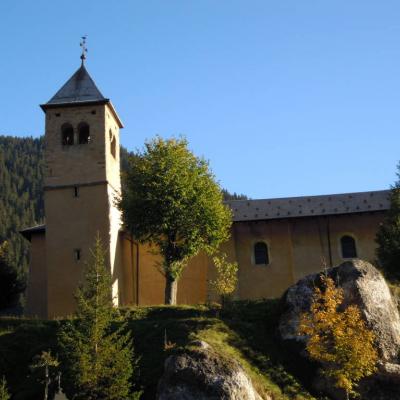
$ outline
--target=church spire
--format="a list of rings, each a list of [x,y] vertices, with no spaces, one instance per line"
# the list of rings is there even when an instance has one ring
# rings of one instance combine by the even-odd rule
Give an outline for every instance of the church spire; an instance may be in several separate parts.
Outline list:
[[[115,118],[121,128],[123,127],[122,123],[117,114],[109,98],[104,97],[98,88],[86,69],[85,64],[86,57],[88,50],[86,46],[87,35],[81,37],[80,47],[83,49],[80,57],[81,61],[81,65],[78,69],[47,103],[39,105],[46,113],[46,109],[64,107],[93,105],[107,104]]]
[[[88,102],[105,103],[109,102],[109,99],[105,98],[99,90],[83,64],[85,58],[82,58],[82,64],[79,68],[54,96],[44,105],[45,108],[49,106],[62,105],[84,104]],[[83,53],[81,57],[85,57]]]
[[[87,35],[81,37],[80,47],[82,48],[82,52],[80,58],[81,58],[82,66],[83,66],[86,59],[86,55],[88,51],[86,45],[86,43]]]

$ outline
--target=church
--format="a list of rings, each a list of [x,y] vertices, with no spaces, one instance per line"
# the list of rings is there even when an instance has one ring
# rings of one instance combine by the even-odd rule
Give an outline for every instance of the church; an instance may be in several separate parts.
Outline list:
[[[121,190],[119,130],[124,126],[110,99],[103,96],[85,67],[83,54],[81,66],[51,99],[41,107],[45,114],[45,179],[44,184],[45,224],[24,229],[20,232],[30,243],[30,262],[27,295],[26,314],[43,318],[56,318],[74,313],[74,295],[98,231],[107,252],[107,265],[112,273],[113,290],[116,306],[163,304],[165,279],[157,267],[158,257],[145,245],[137,243],[123,228],[120,213],[114,203]],[[275,298],[282,295],[287,288],[305,275],[339,263],[346,259],[359,258],[375,262],[375,234],[389,206],[389,190],[367,192],[255,200],[236,200],[227,202],[234,214],[230,240],[220,247],[230,261],[236,261],[239,265],[237,289],[234,294],[235,299]],[[200,254],[191,260],[178,284],[178,304],[196,304],[216,300],[209,283],[214,277],[213,261],[205,254]]]

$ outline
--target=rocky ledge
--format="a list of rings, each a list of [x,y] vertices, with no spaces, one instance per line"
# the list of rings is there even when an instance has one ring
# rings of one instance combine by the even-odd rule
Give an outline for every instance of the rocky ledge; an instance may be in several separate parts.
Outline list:
[[[254,388],[251,381],[239,363],[232,359],[228,360],[217,354],[206,342],[199,342],[193,343],[192,349],[179,354],[168,357],[165,363],[164,373],[159,383],[158,387],[157,400],[259,400],[263,400],[259,395]],[[269,397],[264,400],[271,400]]]

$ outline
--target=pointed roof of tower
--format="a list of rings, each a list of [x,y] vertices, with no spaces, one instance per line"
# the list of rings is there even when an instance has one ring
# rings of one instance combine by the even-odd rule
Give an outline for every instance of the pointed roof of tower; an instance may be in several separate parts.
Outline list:
[[[102,94],[90,76],[83,63],[80,67],[52,98],[45,104],[47,105],[60,104],[90,102],[103,102],[108,100]]]
[[[49,108],[74,106],[83,105],[107,104],[118,122],[122,129],[123,125],[110,100],[110,99],[104,97],[89,74],[85,67],[83,61],[81,66],[47,103],[41,105],[41,108],[45,111]]]

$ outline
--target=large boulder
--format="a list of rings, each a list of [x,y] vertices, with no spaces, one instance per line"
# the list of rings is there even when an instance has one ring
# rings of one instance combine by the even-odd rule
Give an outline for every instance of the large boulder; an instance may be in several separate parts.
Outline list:
[[[228,360],[215,353],[208,344],[202,342],[193,350],[168,357],[165,363],[164,373],[158,385],[157,400],[215,400],[219,399],[232,400],[262,400],[254,388],[251,381],[239,363],[232,359]]]
[[[400,317],[396,304],[382,275],[372,264],[362,260],[353,260],[345,262],[338,266],[328,269],[327,273],[344,292],[344,299],[343,306],[354,304],[358,305],[368,326],[375,333],[377,346],[381,364],[386,363],[397,364],[400,347]],[[295,341],[305,344],[306,338],[297,335],[300,315],[310,309],[314,289],[319,283],[320,274],[313,274],[307,276],[288,289],[284,296],[284,311],[280,320],[279,330],[281,339]]]
[[[327,270],[327,274],[337,285],[343,289],[344,295],[343,308],[354,303],[358,306],[368,326],[375,334],[376,339],[375,343],[379,354],[378,369],[377,373],[363,381],[359,387],[362,399],[375,400],[389,400],[400,399],[400,364],[398,359],[400,347],[400,318],[396,303],[392,296],[383,276],[374,266],[364,260],[352,260]],[[298,351],[300,355],[307,356],[305,349],[307,337],[298,335],[299,322],[301,314],[310,310],[315,287],[319,287],[321,274],[311,274],[300,280],[286,291],[283,297],[283,312],[280,319],[279,330],[281,339]],[[316,374],[313,385],[315,389],[329,394],[332,399],[344,399],[343,394],[334,389],[331,383]]]

